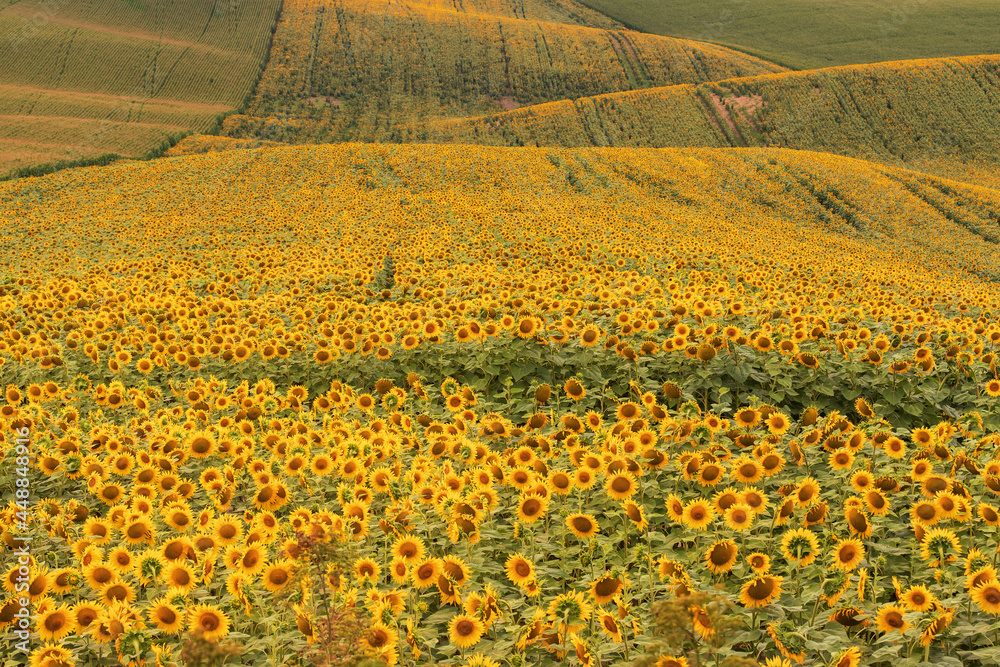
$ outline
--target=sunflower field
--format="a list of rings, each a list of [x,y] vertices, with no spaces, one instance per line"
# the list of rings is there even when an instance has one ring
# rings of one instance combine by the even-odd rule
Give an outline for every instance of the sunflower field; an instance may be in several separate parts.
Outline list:
[[[18,664],[15,631],[29,625],[30,665],[556,665],[955,665],[992,665],[1000,661],[998,530],[1000,523],[1000,320],[996,240],[1000,231],[1000,198],[996,191],[843,158],[776,149],[528,149],[344,144],[231,151],[70,171],[0,185],[0,340],[2,664]]]
[[[232,138],[307,143],[331,141],[420,141],[430,136],[421,124],[443,118],[464,118],[529,104],[635,89],[780,72],[785,68],[724,47],[628,31],[577,3],[536,2],[422,2],[415,0],[338,0],[334,2],[288,0],[284,3],[269,61],[248,107],[226,119],[222,134]]]
[[[849,155],[892,164],[919,163],[933,173],[942,161],[982,161],[994,166],[1000,127],[995,110],[1000,101],[1000,57],[992,55],[877,63],[752,76],[719,81],[616,92],[579,99],[564,100],[471,118],[429,122],[426,131],[435,140],[517,146],[773,146]]]

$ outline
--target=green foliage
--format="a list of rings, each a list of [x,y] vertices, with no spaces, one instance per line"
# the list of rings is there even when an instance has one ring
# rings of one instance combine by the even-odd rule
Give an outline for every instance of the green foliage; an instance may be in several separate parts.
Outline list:
[[[580,0],[585,4],[635,29],[658,34],[736,46],[763,58],[798,69],[894,60],[994,53],[997,47],[993,28],[1000,19],[1000,4],[992,0],[758,0],[752,2],[736,2],[732,0]]]

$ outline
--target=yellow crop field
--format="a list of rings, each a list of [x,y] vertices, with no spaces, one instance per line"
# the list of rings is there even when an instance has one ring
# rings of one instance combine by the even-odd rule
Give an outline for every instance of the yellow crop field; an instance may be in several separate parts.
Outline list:
[[[279,5],[279,0],[207,3],[200,0],[176,0],[144,6],[140,3],[106,0],[89,3],[25,0],[0,7],[0,104],[0,174],[42,163],[78,160],[109,153],[138,157],[159,146],[169,135],[210,129],[218,116],[239,106],[250,91],[263,63]]]
[[[427,126],[426,132],[433,140],[507,145],[584,146],[771,146],[837,153],[903,165],[910,163],[932,168],[939,161],[993,161],[1000,148],[1000,117],[994,111],[1000,100],[1000,56],[978,56],[871,64],[767,75],[723,81],[619,93],[556,102],[468,119],[443,121]]]
[[[628,665],[962,665],[992,654],[1000,596],[996,562],[1000,504],[1000,383],[996,368],[1000,331],[1000,191],[843,157],[782,149],[527,148],[344,144],[231,151],[75,170],[0,185],[0,243],[5,259],[0,308],[1,482],[16,491],[0,514],[0,542],[11,547],[31,535],[23,562],[3,561],[0,627],[19,629],[23,598],[31,602],[32,665],[197,664],[287,665]]]
[[[299,143],[350,140],[373,141],[411,141],[427,139],[427,134],[411,124],[442,118],[466,117],[553,100],[682,83],[690,83],[785,71],[780,67],[745,54],[712,45],[643,34],[619,28],[577,24],[590,15],[556,10],[547,3],[480,3],[475,6],[390,0],[338,0],[330,2],[288,0],[284,5],[270,59],[248,112],[226,118],[223,134],[230,137]]]

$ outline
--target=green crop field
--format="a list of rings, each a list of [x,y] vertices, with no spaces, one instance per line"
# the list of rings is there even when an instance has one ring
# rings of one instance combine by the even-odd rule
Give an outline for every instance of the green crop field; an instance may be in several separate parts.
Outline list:
[[[645,32],[736,46],[794,68],[803,69],[892,60],[1000,53],[1000,0],[703,0],[696,2],[685,0],[581,0],[584,4]]]
[[[111,152],[136,157],[158,146],[169,134],[210,129],[217,116],[240,105],[260,74],[280,0],[253,0],[242,2],[206,2],[202,0],[170,0],[166,2],[125,2],[118,0],[97,0],[89,3],[25,1],[5,4],[0,11],[0,169],[0,173],[45,162],[77,160]]]

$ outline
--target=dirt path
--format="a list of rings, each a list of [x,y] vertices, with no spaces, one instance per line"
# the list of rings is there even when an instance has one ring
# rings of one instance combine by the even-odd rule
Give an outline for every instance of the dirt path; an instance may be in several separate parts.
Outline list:
[[[120,95],[38,88],[23,86],[17,86],[0,84],[0,96],[14,97],[20,95],[47,95],[58,98],[68,98],[82,102],[97,103],[108,103],[112,106],[118,106],[124,103],[141,103],[158,107],[166,106],[201,113],[216,113],[230,110],[232,106],[153,98],[140,98]]]
[[[743,120],[756,129],[755,114],[764,104],[761,95],[727,97],[725,100],[714,93],[709,93],[713,105],[732,132],[739,134],[738,129],[731,115],[730,107],[733,107]]]

